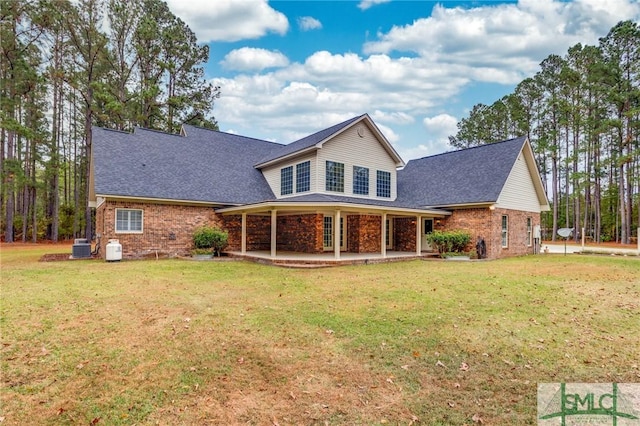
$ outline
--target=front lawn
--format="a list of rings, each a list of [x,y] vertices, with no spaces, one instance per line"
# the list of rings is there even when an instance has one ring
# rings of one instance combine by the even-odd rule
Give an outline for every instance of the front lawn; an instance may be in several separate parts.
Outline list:
[[[258,425],[337,424],[536,424],[536,391],[538,382],[640,382],[638,351],[640,344],[640,262],[637,258],[550,255],[484,262],[419,261],[307,270],[286,269],[242,262],[199,262],[183,260],[135,261],[112,263],[96,261],[37,262],[42,253],[53,251],[50,245],[18,250],[3,244],[1,255],[1,364],[0,417],[5,424],[253,424]]]

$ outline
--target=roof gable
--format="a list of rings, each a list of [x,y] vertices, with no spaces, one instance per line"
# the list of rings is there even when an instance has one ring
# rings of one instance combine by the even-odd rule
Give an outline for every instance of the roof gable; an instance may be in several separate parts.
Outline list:
[[[284,146],[270,155],[264,158],[256,164],[256,168],[262,168],[301,154],[321,148],[324,143],[358,123],[365,123],[373,133],[398,166],[405,164],[392,146],[380,131],[375,124],[367,114],[363,114],[322,130]]]
[[[518,156],[528,142],[525,136],[509,140],[446,153],[409,161],[405,168],[398,172],[398,189],[399,199],[417,206],[452,206],[496,203]]]

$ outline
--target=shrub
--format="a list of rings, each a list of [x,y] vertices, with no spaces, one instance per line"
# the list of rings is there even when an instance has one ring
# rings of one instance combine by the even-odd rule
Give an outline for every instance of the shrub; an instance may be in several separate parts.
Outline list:
[[[471,240],[471,235],[464,231],[435,231],[430,234],[427,237],[428,242],[434,246],[441,255],[448,253],[462,253]]]
[[[228,238],[228,232],[212,227],[204,226],[197,229],[194,233],[193,240],[196,250],[209,249],[215,254],[219,256],[222,250],[227,246]]]

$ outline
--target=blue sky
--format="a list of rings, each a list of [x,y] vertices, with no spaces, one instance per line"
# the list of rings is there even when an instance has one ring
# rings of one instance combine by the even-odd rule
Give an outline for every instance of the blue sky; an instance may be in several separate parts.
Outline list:
[[[563,55],[576,43],[595,45],[620,20],[631,19],[640,22],[640,5],[637,0],[612,0],[428,1],[361,0],[356,1],[168,0],[170,9],[188,24],[201,42],[210,45],[210,59],[205,68],[208,79],[221,86],[222,95],[212,110],[222,131],[283,143],[287,143],[362,113],[368,113],[405,160],[448,151],[447,136],[456,133],[456,124],[476,103],[490,104],[512,91],[517,83],[537,72],[540,62],[552,53]]]

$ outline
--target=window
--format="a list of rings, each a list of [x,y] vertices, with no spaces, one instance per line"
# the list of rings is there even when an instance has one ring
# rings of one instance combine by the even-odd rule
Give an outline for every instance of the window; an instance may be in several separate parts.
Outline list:
[[[376,192],[378,197],[383,197],[387,198],[391,197],[391,173],[389,172],[377,170],[377,190]]]
[[[300,163],[296,165],[296,192],[306,192],[310,190],[310,161],[305,161],[307,162]]]
[[[324,250],[330,250],[334,248],[334,231],[335,233],[333,216],[327,216],[329,215],[323,217],[323,246]],[[340,217],[340,249],[345,250],[346,248],[344,236],[345,231],[344,226],[345,222],[344,217]]]
[[[289,166],[281,169],[281,195],[287,195],[293,193],[293,166]]]
[[[532,220],[529,216],[527,219],[527,246],[530,247],[532,246]]]
[[[364,167],[358,166],[353,166],[353,193],[361,195],[369,195],[369,169]]]
[[[324,216],[323,231],[323,245],[325,249],[329,249],[333,247],[333,218],[330,216]]]
[[[508,216],[503,214],[502,219],[502,247],[507,249],[508,245]]]
[[[138,209],[116,209],[116,227],[115,231],[121,233],[142,233],[143,229],[143,211]]]
[[[331,161],[326,161],[326,178],[325,187],[327,191],[340,192],[344,192],[344,165],[345,164]]]

